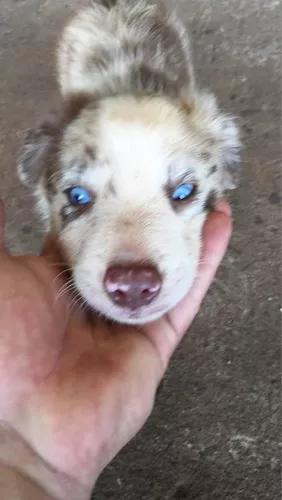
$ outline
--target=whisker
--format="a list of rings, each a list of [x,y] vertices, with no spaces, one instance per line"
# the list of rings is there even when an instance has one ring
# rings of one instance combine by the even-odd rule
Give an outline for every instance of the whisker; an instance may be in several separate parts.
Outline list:
[[[73,298],[73,299],[70,306],[70,314],[77,311],[82,311],[81,307],[84,305],[84,302],[82,298],[78,293],[77,296]],[[82,301],[82,304],[79,303]]]
[[[47,263],[50,267],[67,266],[68,266],[68,263],[63,261],[60,261],[56,262],[47,262]],[[66,267],[65,270],[66,271],[70,271],[73,270],[69,267]]]
[[[55,285],[56,281],[60,279],[59,278],[65,274],[65,273],[69,273],[71,270],[71,268],[66,268],[68,269],[65,269],[62,271],[57,275],[56,276],[53,281],[53,285]],[[72,280],[73,278],[71,277],[70,279]]]
[[[77,311],[83,313],[85,313],[89,307],[89,305],[86,299],[80,295],[80,294],[76,289],[76,294],[73,298],[71,306],[71,311],[72,311],[77,308]]]
[[[61,287],[56,295],[55,299],[55,303],[57,303],[57,301],[65,295],[73,290],[75,290],[75,284],[72,279],[72,277]]]

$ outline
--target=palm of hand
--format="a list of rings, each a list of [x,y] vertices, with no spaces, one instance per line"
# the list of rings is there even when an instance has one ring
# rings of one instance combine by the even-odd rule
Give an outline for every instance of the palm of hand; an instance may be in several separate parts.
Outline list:
[[[161,363],[153,344],[137,330],[103,323],[91,324],[85,315],[77,310],[72,312],[68,323],[70,300],[67,296],[56,302],[55,280],[57,272],[44,258],[26,258],[15,259],[5,255],[1,270],[2,284],[0,294],[1,311],[0,324],[1,337],[0,352],[0,419],[7,421],[18,431],[41,456],[59,470],[73,477],[79,472],[80,480],[82,470],[85,482],[93,481],[93,477],[141,427],[151,408],[155,389],[161,376]]]
[[[55,300],[61,283],[56,278],[59,270],[44,257],[27,257],[15,258],[2,251],[0,255],[0,273],[1,277],[0,296],[1,311],[0,320],[0,419],[13,428],[36,453],[58,473],[74,479],[90,490],[93,480],[113,457],[139,430],[151,411],[156,389],[173,351],[196,312],[225,250],[231,230],[229,213],[218,212],[205,228],[204,269],[187,302],[187,299],[165,318],[153,324],[140,329],[111,325],[101,321],[91,322],[86,314],[78,310],[70,312],[71,298],[65,295],[59,300]]]

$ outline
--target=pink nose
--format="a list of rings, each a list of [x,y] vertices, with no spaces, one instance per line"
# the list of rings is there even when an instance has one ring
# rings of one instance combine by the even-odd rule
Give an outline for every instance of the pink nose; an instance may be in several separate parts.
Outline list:
[[[128,265],[112,265],[106,272],[104,282],[105,289],[112,301],[117,305],[123,308],[127,308],[134,310],[151,303],[156,298],[160,291],[162,282],[161,277],[156,268],[150,265],[145,265],[132,264]]]

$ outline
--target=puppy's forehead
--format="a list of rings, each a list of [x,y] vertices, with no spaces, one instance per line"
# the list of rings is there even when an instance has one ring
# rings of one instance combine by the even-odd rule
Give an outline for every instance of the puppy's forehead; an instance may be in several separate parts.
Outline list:
[[[189,163],[192,170],[198,167],[196,159],[199,149],[199,138],[189,126],[187,114],[180,105],[173,101],[162,97],[150,97],[137,98],[130,96],[105,99],[94,106],[90,106],[82,111],[79,117],[72,122],[66,129],[63,141],[61,156],[63,166],[68,176],[75,175],[88,181],[99,173],[100,178],[113,177],[115,183],[120,185],[131,180],[141,180],[150,179],[150,185],[153,190],[155,184],[162,185],[170,178],[176,177],[184,171]],[[101,169],[106,170],[102,176]],[[89,171],[93,172],[89,178]]]
[[[97,105],[84,109],[78,118],[67,127],[64,137],[63,144],[69,153],[80,154],[107,156],[111,154],[118,156],[124,152],[127,153],[129,149],[142,148],[145,155],[144,142],[160,152],[161,148],[165,153],[181,146],[187,135],[185,128],[185,121],[179,109],[167,100],[163,98],[144,98],[136,99],[130,96],[121,98],[109,98],[102,101]]]
[[[105,119],[115,122],[124,123],[138,123],[151,128],[162,126],[164,129],[168,129],[184,123],[183,116],[179,107],[174,100],[163,97],[145,97],[123,96],[125,97],[120,97],[104,99],[101,103],[100,109]]]

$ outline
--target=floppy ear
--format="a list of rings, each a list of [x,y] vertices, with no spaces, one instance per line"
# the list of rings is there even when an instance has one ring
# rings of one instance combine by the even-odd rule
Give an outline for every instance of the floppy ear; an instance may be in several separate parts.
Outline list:
[[[44,122],[37,128],[29,130],[26,134],[20,155],[19,155],[17,167],[20,180],[28,187],[36,185],[41,177],[47,157],[55,147],[57,141],[59,130],[59,125],[58,120],[53,117]]]
[[[238,184],[241,170],[240,165],[240,153],[241,145],[239,135],[239,129],[236,124],[234,118],[230,116],[220,112],[215,96],[208,93],[200,92],[195,89],[194,93],[190,94],[186,100],[186,108],[191,115],[194,121],[199,127],[215,145],[219,155],[220,163],[221,187],[223,192],[226,189],[234,189]]]

